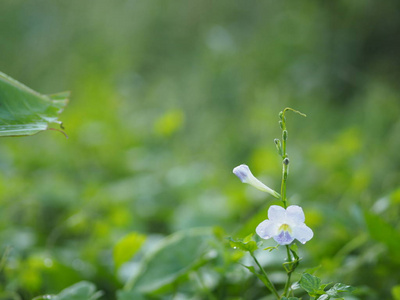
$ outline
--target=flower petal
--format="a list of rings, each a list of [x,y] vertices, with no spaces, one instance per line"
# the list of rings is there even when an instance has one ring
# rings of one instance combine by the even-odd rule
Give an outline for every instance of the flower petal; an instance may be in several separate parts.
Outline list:
[[[287,245],[293,242],[294,238],[295,237],[291,236],[289,232],[284,230],[280,232],[279,235],[274,236],[274,240],[281,245]]]
[[[244,164],[241,164],[233,169],[233,173],[244,183],[247,183],[247,180],[250,174],[251,176],[252,174],[248,166]]]
[[[286,211],[288,221],[292,224],[300,224],[304,223],[305,219],[305,216],[303,211],[301,207],[296,205],[292,205],[288,207]]]
[[[304,244],[308,241],[313,237],[313,231],[308,227],[304,224],[300,224],[302,225],[298,225],[291,228],[293,237],[298,240],[302,243]]]
[[[256,233],[262,238],[264,239],[268,239],[277,235],[278,233],[279,224],[277,224],[269,220],[265,220],[259,224],[256,229]]]
[[[268,211],[268,216],[269,220],[274,221],[272,222],[285,223],[286,221],[286,211],[283,207],[275,205],[271,205]]]

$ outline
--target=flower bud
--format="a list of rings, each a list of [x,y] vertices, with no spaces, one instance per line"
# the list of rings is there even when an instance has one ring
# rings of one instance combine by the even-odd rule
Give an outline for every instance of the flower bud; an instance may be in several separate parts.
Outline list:
[[[289,165],[289,161],[290,163],[289,158],[285,158],[283,161],[283,164],[288,165]]]
[[[288,134],[287,130],[283,130],[282,136],[284,141],[285,140],[286,142],[288,135]]]
[[[278,153],[278,154],[282,156],[282,152],[281,141],[278,139],[274,139],[274,142],[276,146]]]
[[[279,193],[278,193],[265,185],[255,177],[254,176],[247,165],[242,164],[238,166],[233,169],[233,173],[244,183],[247,183],[260,190],[266,192],[270,194],[276,198],[279,199],[280,197]]]

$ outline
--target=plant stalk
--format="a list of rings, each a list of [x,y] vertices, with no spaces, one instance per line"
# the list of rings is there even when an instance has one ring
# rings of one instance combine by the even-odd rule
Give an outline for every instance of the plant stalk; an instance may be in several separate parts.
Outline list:
[[[253,253],[254,252],[250,252],[250,254],[256,263],[260,270],[264,276],[267,284],[264,283],[269,290],[275,295],[278,300],[281,299],[281,298],[275,287],[269,279],[265,271],[256,258]]]
[[[289,293],[289,291],[291,279],[292,271],[293,273],[294,269],[291,269],[291,270],[287,272],[287,278],[284,289],[283,296],[287,297]],[[286,245],[288,260],[289,262],[293,262],[292,261],[290,253],[290,250],[288,245]]]

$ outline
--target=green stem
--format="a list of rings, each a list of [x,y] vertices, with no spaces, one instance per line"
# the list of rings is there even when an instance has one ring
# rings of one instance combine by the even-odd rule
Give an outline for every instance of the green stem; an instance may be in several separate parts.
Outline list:
[[[290,285],[291,279],[291,275],[294,270],[291,269],[291,270],[287,272],[287,279],[285,284],[284,293],[283,291],[283,296],[287,297],[289,292]],[[290,250],[288,245],[286,245],[288,260],[289,262],[293,262],[292,261],[290,253]]]
[[[286,194],[287,186],[288,169],[288,165],[289,164],[285,163],[285,159],[288,159],[288,156],[286,152],[287,141],[288,133],[287,135],[286,124],[286,120],[284,114],[286,110],[286,108],[283,112],[282,117],[282,171],[281,194],[282,199],[284,208],[286,209],[288,205],[287,204],[287,198]],[[287,278],[284,289],[283,296],[288,296],[291,280],[292,269],[291,268],[287,273]],[[292,263],[292,259],[290,254],[290,250],[288,245],[286,245],[287,253],[287,261]]]
[[[288,174],[287,170],[288,170],[287,166],[284,162],[283,164],[282,178],[281,187],[281,198],[283,202],[284,207],[286,210],[287,206],[287,199],[286,192],[287,178]]]
[[[286,209],[288,205],[286,191],[287,187],[288,167],[289,162],[288,155],[286,152],[288,133],[286,129],[286,123],[285,112],[289,110],[305,117],[306,115],[298,111],[294,110],[290,108],[285,108],[280,114],[282,134],[282,172],[281,193],[281,197],[283,204],[284,208]],[[284,291],[282,297],[287,297],[290,291],[291,277],[292,274],[296,268],[298,264],[298,257],[294,256],[293,259],[290,253],[290,249],[289,245],[286,245],[287,255],[287,260],[290,267],[287,269],[285,268],[287,272],[287,279],[285,284]]]
[[[264,276],[266,281],[266,287],[275,295],[278,300],[281,299],[281,298],[278,293],[275,287],[269,279],[265,271],[256,258],[253,253],[254,252],[250,252],[250,254],[256,263],[260,270]]]
[[[283,168],[282,172],[281,193],[281,197],[285,209],[287,208],[286,189],[286,185],[288,173],[288,166],[284,161],[288,156],[286,152],[287,137],[286,124],[286,120],[284,114],[285,110],[284,109],[282,116],[281,123],[282,121],[281,129],[282,127],[282,162]]]

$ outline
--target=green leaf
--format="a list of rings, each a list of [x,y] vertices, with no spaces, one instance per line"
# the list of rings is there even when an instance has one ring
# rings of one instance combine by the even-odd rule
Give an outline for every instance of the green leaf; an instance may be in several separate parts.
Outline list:
[[[336,298],[341,297],[340,293],[349,292],[351,292],[355,290],[355,288],[346,284],[338,283],[331,288],[325,293],[329,295],[330,296]]]
[[[391,291],[392,293],[392,297],[393,295],[394,300],[400,300],[400,285],[397,285],[393,287]]]
[[[292,297],[286,298],[288,297],[282,297],[281,300],[299,300],[301,299],[296,297]]]
[[[165,238],[159,247],[144,260],[140,271],[128,281],[123,290],[130,291],[134,290],[145,293],[156,291],[174,282],[194,269],[198,268],[213,257],[208,255],[210,247],[209,246],[210,240],[213,238],[212,229],[193,229],[175,233]]]
[[[245,241],[240,239],[235,240],[231,238],[228,238],[229,241],[232,248],[237,249],[244,251],[253,252],[258,249],[258,247],[256,242],[248,239],[248,237],[246,237]]]
[[[38,93],[15,80],[0,72],[0,137],[13,136],[23,136],[32,135],[44,130],[49,130],[49,123],[57,123],[61,125],[61,123],[58,119],[58,115],[64,108],[68,102],[69,93],[62,93],[54,95],[43,95]]]
[[[115,246],[113,255],[114,261],[116,268],[118,268],[124,263],[130,260],[142,246],[146,239],[146,236],[135,232],[129,234],[120,240]]]
[[[394,255],[391,257],[397,261],[400,261],[400,256],[398,255],[400,252],[400,243],[398,242],[400,239],[400,232],[395,228],[384,220],[379,216],[374,214],[369,213],[365,213],[365,218],[369,233],[373,239],[386,245],[389,251]]]
[[[95,300],[100,298],[103,292],[97,291],[96,293],[96,288],[94,284],[86,281],[81,281],[63,290],[57,295],[45,295],[34,298],[33,300],[43,300],[41,299],[52,300]]]
[[[100,292],[96,292],[96,288],[94,284],[89,282],[83,281],[78,283],[77,283],[72,286],[65,289],[59,293],[57,300],[94,300],[99,298],[103,294]]]
[[[307,273],[303,273],[301,278],[299,282],[300,286],[311,296],[315,297],[317,295],[321,293],[320,287],[321,283],[321,280],[317,277]]]
[[[144,296],[140,294],[135,291],[126,291],[120,290],[118,291],[117,292],[117,300],[133,300],[131,299],[140,300],[145,300]]]

